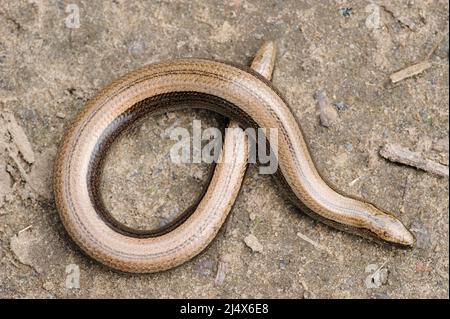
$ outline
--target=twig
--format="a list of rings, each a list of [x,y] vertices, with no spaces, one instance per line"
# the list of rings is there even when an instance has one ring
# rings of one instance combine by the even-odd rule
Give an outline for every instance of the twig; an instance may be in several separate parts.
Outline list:
[[[380,155],[385,158],[393,162],[396,162],[410,166],[432,173],[439,176],[448,177],[449,175],[449,167],[435,162],[431,160],[424,158],[422,154],[415,152],[413,152],[406,148],[398,145],[392,144],[387,144],[380,149]]]
[[[353,180],[349,183],[347,184],[350,186],[352,186],[358,182],[363,176],[359,176]]]
[[[19,231],[18,230],[18,234],[19,234],[33,227],[31,226],[33,225],[30,225],[28,226],[23,229]]]
[[[421,73],[430,68],[431,68],[432,64],[430,60],[432,56],[437,49],[443,41],[448,35],[448,32],[444,32],[439,39],[433,46],[427,54],[425,58],[420,62],[405,68],[392,74],[390,77],[392,83],[396,83],[401,81],[405,79],[416,75]]]
[[[226,272],[227,264],[225,261],[219,260],[216,276],[214,283],[215,286],[219,286],[223,284],[225,277]]]
[[[311,239],[305,235],[299,232],[297,234],[298,238],[299,237],[313,246],[317,249],[324,251],[331,255],[333,255],[328,249],[328,248],[322,245]]]
[[[424,60],[426,61],[423,61],[405,68],[390,75],[390,79],[392,83],[396,83],[401,81],[407,78],[414,76],[423,72],[428,69],[432,66],[432,63],[428,60]]]
[[[18,157],[13,150],[9,147],[8,148],[9,154],[8,154],[15,164],[23,180],[34,193],[38,196],[44,199],[49,199],[39,191],[32,182],[29,178],[27,173],[24,168],[21,164]]]

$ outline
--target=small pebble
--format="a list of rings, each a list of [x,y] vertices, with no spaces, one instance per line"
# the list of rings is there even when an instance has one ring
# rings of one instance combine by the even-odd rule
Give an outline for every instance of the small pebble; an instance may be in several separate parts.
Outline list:
[[[336,110],[342,111],[347,109],[348,107],[343,101],[339,101],[341,102],[334,103],[334,106],[338,109]]]
[[[428,270],[425,264],[419,261],[416,265],[415,270],[416,268],[416,272],[426,272]]]
[[[339,11],[344,17],[350,17],[353,12],[353,9],[350,7],[342,7],[344,8],[340,8]]]
[[[48,281],[43,284],[43,288],[48,291],[50,291],[54,289],[54,284],[51,282]]]
[[[367,278],[366,276],[365,282],[366,288],[371,289],[375,289],[381,287],[381,286],[386,284],[388,280],[388,270],[383,266],[381,266],[381,268],[376,264],[370,264],[366,266],[365,272],[368,273]]]
[[[344,146],[347,151],[350,152],[353,150],[353,146],[352,143],[346,143]]]
[[[421,118],[423,121],[427,121],[429,117],[428,114],[428,112],[423,110],[419,112],[419,114]]]
[[[263,39],[264,35],[260,33],[255,33],[254,35],[255,39],[259,40]]]
[[[285,259],[281,259],[279,262],[279,266],[281,270],[285,270],[290,261]]]
[[[354,279],[352,278],[348,278],[346,279],[345,279],[344,283],[346,288],[349,289],[354,287],[355,283]]]
[[[263,250],[263,246],[262,245],[256,237],[252,233],[244,238],[244,241],[247,246],[252,249],[253,252],[260,252],[260,254]]]
[[[336,108],[330,103],[324,90],[320,90],[315,94],[315,98],[317,103],[317,109],[319,113],[320,123],[322,126],[326,127],[330,127],[333,123],[337,121],[338,117],[338,114]]]
[[[57,112],[56,115],[56,117],[61,119],[65,119],[66,115],[65,114],[61,112]]]
[[[200,169],[195,169],[193,173],[193,177],[197,180],[202,180],[203,178],[204,172]]]

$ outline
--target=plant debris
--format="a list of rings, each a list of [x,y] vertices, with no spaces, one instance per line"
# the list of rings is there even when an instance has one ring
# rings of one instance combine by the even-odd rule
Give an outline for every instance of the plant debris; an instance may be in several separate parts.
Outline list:
[[[379,153],[382,157],[391,161],[403,164],[417,168],[439,176],[448,177],[449,175],[449,167],[435,162],[426,158],[420,153],[411,151],[408,149],[399,145],[393,144],[387,144],[381,148]]]
[[[396,83],[401,81],[405,79],[419,74],[430,68],[431,68],[432,64],[430,61],[426,60],[410,66],[403,69],[392,74],[391,73],[390,79],[392,83]]]
[[[17,123],[12,113],[2,113],[0,116],[6,121],[7,129],[10,135],[12,140],[18,149],[22,156],[25,161],[30,164],[34,163],[35,157],[31,144],[28,139],[23,129]]]

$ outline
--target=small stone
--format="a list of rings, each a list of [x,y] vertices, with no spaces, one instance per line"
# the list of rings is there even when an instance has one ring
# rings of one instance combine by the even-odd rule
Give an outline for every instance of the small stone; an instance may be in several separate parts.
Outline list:
[[[421,272],[426,272],[428,270],[425,264],[424,263],[419,261],[416,265],[415,270],[416,268],[416,272],[423,273]]]
[[[319,112],[320,124],[325,127],[330,127],[333,123],[337,121],[338,117],[338,114],[336,109],[329,101],[324,90],[321,90],[316,93],[315,98],[317,102],[317,111]]]
[[[206,277],[212,275],[214,267],[214,262],[211,260],[207,259],[205,260],[201,260],[197,265],[196,269],[199,274]]]
[[[251,221],[254,221],[256,218],[256,214],[252,213],[250,213],[249,217]]]
[[[370,264],[366,266],[365,272],[368,273],[367,278],[366,276],[365,282],[366,288],[371,289],[375,289],[381,287],[381,286],[386,284],[388,280],[388,271],[383,264],[380,268],[377,264]]]
[[[169,112],[165,113],[165,115],[167,119],[167,120],[171,121],[175,121],[178,120],[178,116],[176,115],[179,113],[173,112]],[[178,125],[178,122],[177,123]]]
[[[338,111],[342,111],[347,109],[349,107],[342,101],[338,102],[333,104],[336,108]]]
[[[65,119],[66,115],[65,114],[61,112],[57,112],[56,115],[56,117],[61,119]]]
[[[352,143],[346,143],[344,146],[347,151],[350,152],[353,150],[353,146]]]
[[[346,17],[350,17],[353,12],[353,11],[352,7],[343,7],[339,9],[339,13],[340,12],[342,16]]]
[[[252,249],[253,252],[259,252],[259,253],[263,252],[263,247],[262,245],[257,238],[257,237],[252,234],[250,234],[244,238],[244,241],[247,246]]]
[[[279,266],[281,270],[285,270],[288,265],[291,262],[287,259],[281,259],[279,262]]]
[[[427,111],[423,110],[419,112],[419,114],[422,120],[424,121],[428,121],[429,116]]]
[[[347,289],[353,288],[355,284],[355,282],[353,278],[347,278],[346,280],[345,278],[344,284]]]
[[[193,175],[193,177],[197,180],[202,180],[204,175],[204,174],[203,170],[199,168],[196,165],[195,168],[192,175]]]
[[[54,288],[54,284],[51,282],[48,281],[43,284],[43,288],[48,291],[52,291]]]

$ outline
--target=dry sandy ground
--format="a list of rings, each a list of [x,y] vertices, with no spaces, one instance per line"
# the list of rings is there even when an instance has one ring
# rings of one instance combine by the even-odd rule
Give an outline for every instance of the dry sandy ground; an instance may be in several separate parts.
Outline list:
[[[448,298],[449,232],[448,205],[449,179],[385,160],[378,153],[385,143],[398,143],[437,163],[448,165],[448,134],[449,116],[448,37],[441,38],[448,30],[448,1],[249,1],[245,0],[223,1],[60,1],[1,1],[0,14],[0,298],[27,297],[61,298],[66,297],[135,297],[156,298],[189,297],[352,298]],[[247,64],[264,39],[275,39],[279,50],[273,82],[290,103],[310,142],[313,155],[324,175],[340,189],[362,197],[396,214],[415,234],[418,240],[415,249],[407,250],[377,244],[327,227],[298,212],[285,198],[271,176],[259,175],[255,166],[250,168],[228,225],[202,254],[176,269],[151,275],[128,275],[107,269],[84,255],[70,239],[59,221],[51,190],[52,162],[64,129],[77,112],[100,88],[119,76],[145,64],[176,57],[206,57]],[[169,151],[173,143],[167,136],[168,129],[180,126],[191,129],[193,119],[201,119],[203,127],[223,125],[223,119],[211,113],[185,111],[146,119],[125,135],[113,147],[106,163],[102,191],[112,215],[133,226],[156,227],[170,220],[190,205],[204,184],[209,168],[207,164],[175,164],[170,161]],[[313,94],[324,89],[330,102],[347,106],[338,112],[338,119],[328,128],[320,125]],[[432,66],[422,73],[394,84],[388,82],[392,73],[424,59],[431,52]],[[252,233],[263,249],[259,252],[252,250],[243,240]],[[79,8],[80,24],[70,18],[74,8]],[[78,268],[80,288],[75,287]]]

